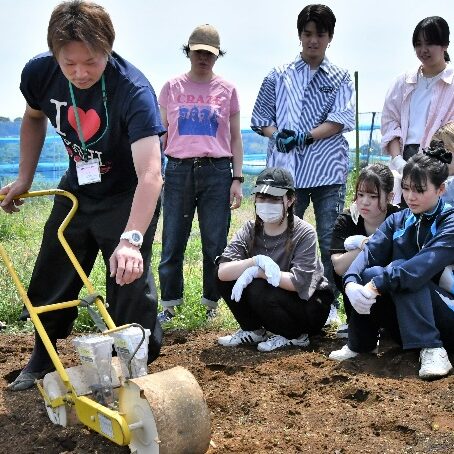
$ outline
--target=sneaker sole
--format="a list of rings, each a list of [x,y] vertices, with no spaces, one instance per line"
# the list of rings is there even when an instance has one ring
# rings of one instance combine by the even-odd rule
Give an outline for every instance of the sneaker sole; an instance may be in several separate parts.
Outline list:
[[[255,346],[259,343],[249,343],[231,344],[223,344],[218,341],[218,344],[224,347],[233,347],[250,346]]]
[[[421,379],[426,380],[434,380],[440,378],[446,377],[448,375],[452,372],[453,368],[451,367],[448,371],[443,373],[443,372],[438,373],[422,374],[420,373],[418,374]]]
[[[265,340],[262,340],[254,342],[243,342],[236,344],[222,344],[218,339],[217,343],[222,346],[227,347],[232,347],[249,346],[247,345],[256,346],[262,342],[264,342],[268,339],[263,339]]]
[[[281,346],[270,350],[265,350],[260,348],[258,344],[257,351],[258,349],[258,351],[266,353],[275,351],[287,349],[304,348],[309,346],[310,345],[310,341],[309,341],[306,343],[297,345],[293,344]]]

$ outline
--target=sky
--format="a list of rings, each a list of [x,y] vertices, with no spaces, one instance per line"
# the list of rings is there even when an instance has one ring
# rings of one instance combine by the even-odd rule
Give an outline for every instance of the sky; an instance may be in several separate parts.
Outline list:
[[[139,68],[148,78],[158,95],[166,80],[189,70],[189,62],[180,49],[197,25],[209,23],[217,27],[221,38],[221,48],[228,53],[217,61],[214,71],[236,85],[240,97],[242,127],[247,127],[258,90],[264,77],[275,66],[293,61],[299,51],[299,41],[296,26],[297,14],[309,3],[292,0],[231,0],[224,2],[205,0],[97,0],[110,13],[116,32],[114,50]],[[337,19],[333,41],[327,51],[328,58],[337,65],[348,69],[353,77],[354,71],[358,72],[359,112],[380,111],[388,88],[397,75],[419,65],[412,46],[412,33],[418,22],[428,16],[439,15],[446,19],[454,35],[454,8],[451,0],[337,0],[325,2],[333,11]],[[14,118],[23,114],[25,102],[19,90],[20,74],[25,63],[33,56],[47,49],[46,34],[49,17],[58,0],[1,0],[0,5],[0,59],[2,63],[0,85],[0,116]],[[448,50],[454,59],[454,45]]]

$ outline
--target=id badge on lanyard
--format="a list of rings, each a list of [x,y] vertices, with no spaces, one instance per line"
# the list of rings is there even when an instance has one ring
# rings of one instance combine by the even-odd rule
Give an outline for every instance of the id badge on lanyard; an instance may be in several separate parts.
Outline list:
[[[101,178],[100,167],[99,159],[92,159],[87,161],[82,161],[76,162],[76,169],[78,181],[79,185],[84,185],[101,182]]]
[[[106,117],[106,128],[99,138],[90,144],[86,144],[83,135],[82,129],[75,98],[71,82],[68,79],[69,88],[76,121],[78,135],[81,142],[81,146],[83,153],[83,158],[84,160],[76,162],[76,172],[79,185],[86,185],[101,182],[100,161],[98,158],[88,159],[87,147],[95,144],[100,141],[105,134],[109,127],[109,119],[107,107],[107,97],[104,74],[101,76],[101,84],[102,96]]]

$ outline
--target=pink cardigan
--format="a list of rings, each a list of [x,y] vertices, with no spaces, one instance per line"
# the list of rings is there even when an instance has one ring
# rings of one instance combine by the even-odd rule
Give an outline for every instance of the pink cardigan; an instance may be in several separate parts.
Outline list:
[[[411,94],[416,87],[417,79],[419,68],[399,76],[389,90],[386,96],[381,118],[381,132],[382,136],[381,145],[383,150],[387,152],[388,145],[391,140],[397,137],[400,139],[401,151],[406,143],[408,128]],[[440,79],[436,82],[433,90],[431,104],[429,110],[427,122],[421,142],[421,147],[427,147],[430,143],[433,134],[442,126],[450,122],[454,121],[454,69],[452,65],[448,64],[443,73]]]

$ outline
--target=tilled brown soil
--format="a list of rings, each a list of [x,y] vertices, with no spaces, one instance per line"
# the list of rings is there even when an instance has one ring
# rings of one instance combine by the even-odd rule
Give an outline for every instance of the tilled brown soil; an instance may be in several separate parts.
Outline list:
[[[379,358],[368,355],[340,364],[328,360],[327,355],[331,350],[339,348],[344,342],[325,336],[312,339],[310,348],[259,354],[254,347],[224,348],[216,345],[217,332],[210,331],[167,333],[161,357],[149,367],[151,373],[178,365],[186,367],[193,373],[201,386],[211,412],[212,438],[209,453],[343,453],[454,453],[454,376],[431,382],[423,382],[418,377],[418,352],[402,352],[393,344],[382,342]],[[37,388],[19,393],[7,392],[6,386],[18,373],[32,350],[32,336],[0,334],[0,452],[20,454],[52,453],[129,453],[129,448],[115,446],[109,441],[81,426],[65,428],[53,425],[49,420]],[[58,346],[65,365],[75,365],[77,361],[68,340]]]

